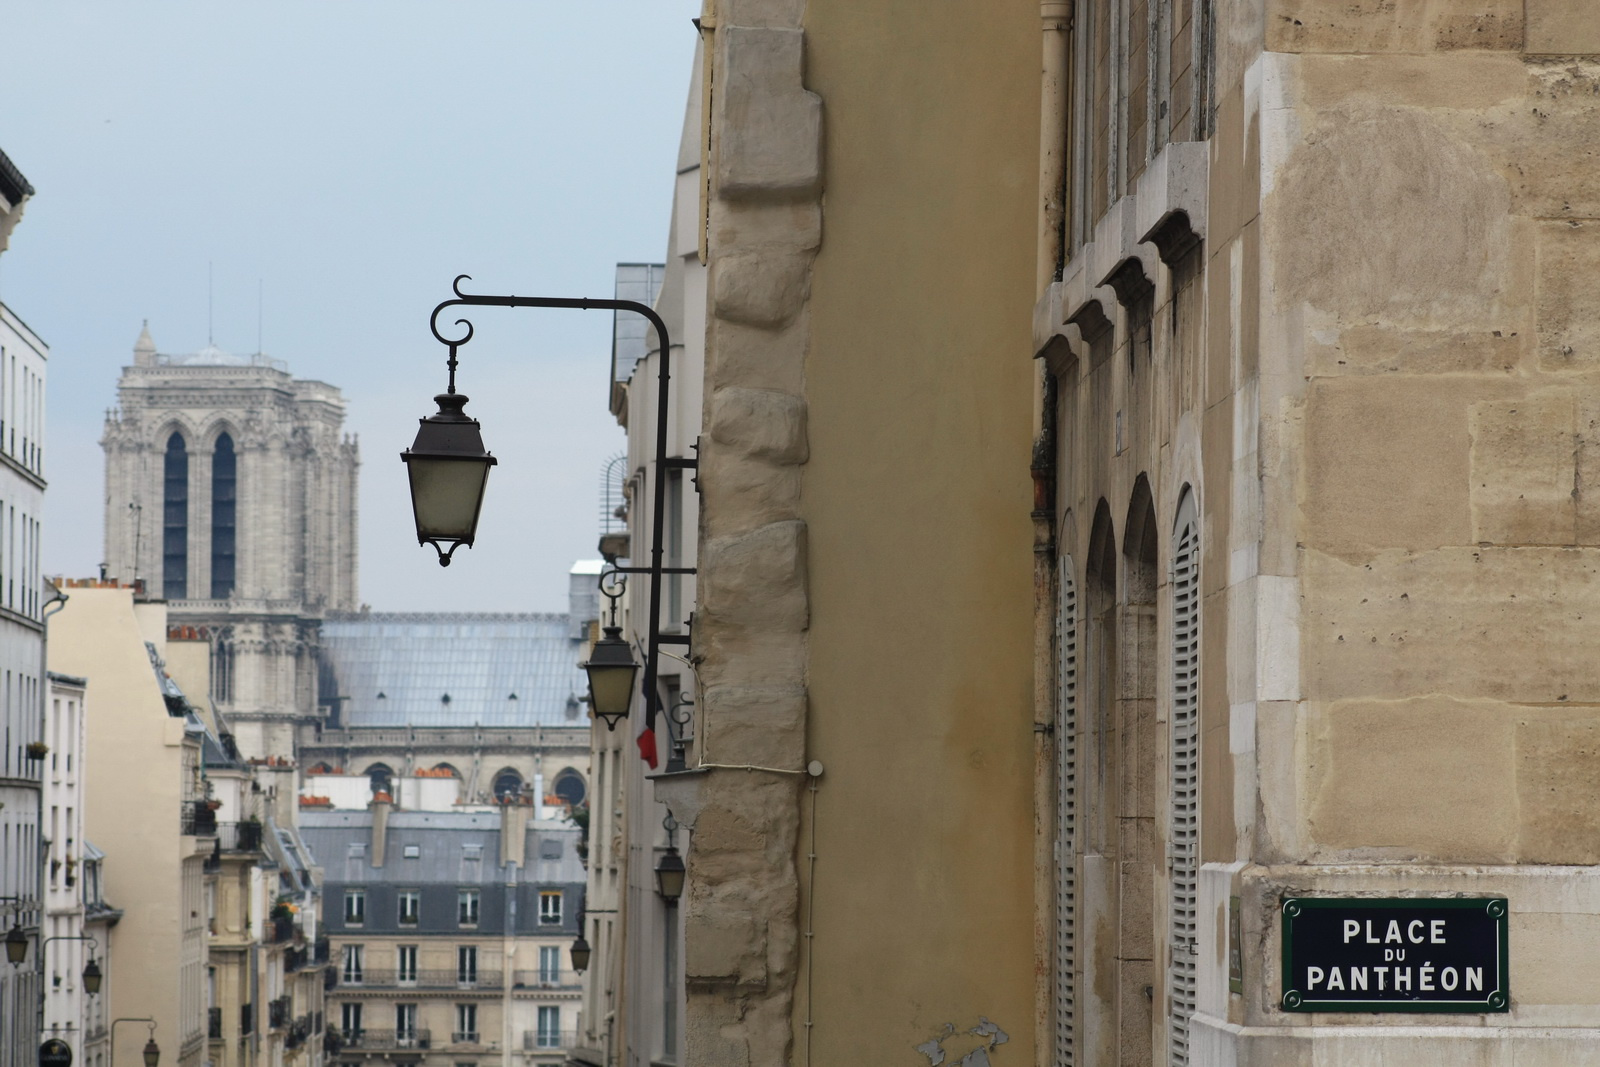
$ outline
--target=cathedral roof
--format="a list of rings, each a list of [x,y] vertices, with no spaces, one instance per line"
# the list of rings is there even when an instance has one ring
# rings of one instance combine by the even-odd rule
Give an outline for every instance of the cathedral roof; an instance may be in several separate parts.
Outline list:
[[[585,649],[565,614],[413,613],[367,613],[332,617],[322,623],[322,700],[338,697],[339,723],[345,727],[495,727],[568,726],[582,724],[577,695],[587,688],[578,663]]]

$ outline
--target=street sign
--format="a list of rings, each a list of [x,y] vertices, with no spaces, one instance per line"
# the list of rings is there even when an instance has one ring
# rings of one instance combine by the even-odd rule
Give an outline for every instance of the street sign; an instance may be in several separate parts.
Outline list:
[[[43,1042],[39,1048],[38,1057],[39,1067],[71,1067],[73,1056],[71,1049],[66,1042],[54,1037]]]
[[[1415,1012],[1496,1013],[1509,1011],[1507,899],[1503,898],[1414,898],[1398,899],[1285,897],[1282,903],[1283,1010],[1293,1012]]]

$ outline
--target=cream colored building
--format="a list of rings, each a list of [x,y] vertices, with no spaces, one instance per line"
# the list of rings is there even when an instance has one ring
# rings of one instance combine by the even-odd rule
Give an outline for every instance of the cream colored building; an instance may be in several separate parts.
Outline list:
[[[88,771],[85,760],[87,745],[86,680],[48,671],[45,734],[50,751],[45,760],[42,805],[44,840],[49,841],[44,873],[45,920],[41,935],[42,964],[43,1034],[66,1041],[80,1057],[88,1052],[86,1039],[92,999],[84,987],[82,974],[91,959],[104,971],[109,940],[86,928],[89,908],[83,885],[85,859],[93,854],[85,838],[84,787]]]
[[[152,1017],[164,1061],[182,1067],[198,1067],[205,1059],[205,977],[206,955],[205,857],[215,845],[214,825],[208,827],[201,763],[206,728],[163,668],[162,653],[167,641],[166,605],[137,597],[135,588],[112,580],[88,579],[63,583],[69,601],[51,620],[50,666],[60,673],[86,679],[95,701],[95,728],[88,732],[86,764],[96,769],[83,783],[85,836],[108,846],[103,868],[104,895],[126,910],[114,931],[106,983],[114,992],[117,1015]],[[117,1058],[137,1057],[150,1034],[142,1027],[123,1027],[114,1034]]]

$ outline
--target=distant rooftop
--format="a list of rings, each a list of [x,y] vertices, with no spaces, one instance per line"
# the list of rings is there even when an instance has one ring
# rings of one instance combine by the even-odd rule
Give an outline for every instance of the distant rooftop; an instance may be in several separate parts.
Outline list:
[[[342,727],[504,727],[569,726],[582,723],[578,694],[587,689],[578,663],[584,647],[565,614],[428,613],[368,613],[333,616],[322,623],[321,701],[337,707]]]
[[[389,816],[385,868],[371,867],[372,816],[369,811],[300,812],[299,832],[329,882],[391,882],[414,885],[435,883],[470,884],[504,883],[505,875],[500,863],[500,813],[431,813],[395,811]],[[576,850],[582,833],[574,824],[531,820],[526,829],[526,861],[517,876],[520,882],[583,883],[585,874]],[[407,846],[414,846],[416,855],[407,856]]]
[[[154,358],[155,366],[210,366],[263,367],[286,372],[287,364],[280,360],[271,358],[262,353],[239,355],[227,352],[213,344],[209,344],[198,352],[185,354],[157,353]]]
[[[649,322],[642,315],[629,311],[615,311],[614,318],[612,372],[613,382],[620,383],[628,381],[638,361],[649,354]],[[665,264],[621,263],[616,266],[615,297],[642,303],[653,307],[661,287],[665,269]]]

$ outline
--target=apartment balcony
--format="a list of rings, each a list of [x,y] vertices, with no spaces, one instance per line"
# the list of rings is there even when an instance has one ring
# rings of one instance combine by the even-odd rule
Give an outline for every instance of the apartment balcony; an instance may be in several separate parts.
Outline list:
[[[219,1040],[223,1039],[222,1026],[222,1007],[210,1007],[208,1011],[208,1039],[213,1040]]]
[[[458,970],[420,970],[409,972],[364,968],[359,977],[341,974],[338,984],[344,989],[421,989],[497,991],[503,989],[503,976],[499,973],[484,971],[465,973]]]
[[[582,978],[577,972],[568,970],[519,970],[514,972],[513,981],[513,989],[526,992],[540,990],[565,991],[579,991],[582,987]]]
[[[523,1033],[523,1051],[558,1050],[574,1046],[577,1042],[577,1031],[530,1030]]]
[[[270,919],[267,924],[267,934],[269,943],[285,943],[293,940],[296,932],[294,920],[289,917]]]
[[[292,947],[284,954],[283,963],[285,973],[291,973],[303,969],[309,964],[311,957],[310,949],[302,947]]]
[[[480,1044],[480,1033],[477,1031],[456,1031],[452,1033],[452,1043],[457,1044],[470,1044],[475,1045]]]
[[[404,1030],[382,1029],[363,1029],[358,1031],[343,1031],[341,1048],[345,1050],[380,1050],[429,1049],[431,1045],[431,1031],[426,1029]]]
[[[183,801],[180,810],[180,833],[184,835],[211,837],[217,834],[218,825],[215,812],[204,799]]]
[[[259,821],[248,820],[243,822],[231,822],[215,823],[215,831],[221,852],[254,853],[262,851],[263,827]]]
[[[290,1002],[288,997],[284,996],[269,1002],[269,1029],[276,1029],[283,1028],[289,1025],[290,1017]]]

